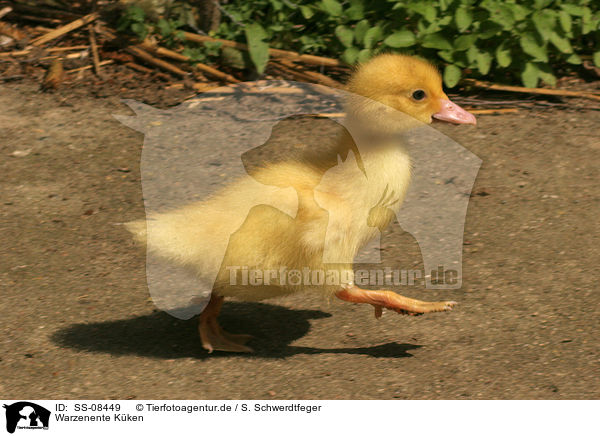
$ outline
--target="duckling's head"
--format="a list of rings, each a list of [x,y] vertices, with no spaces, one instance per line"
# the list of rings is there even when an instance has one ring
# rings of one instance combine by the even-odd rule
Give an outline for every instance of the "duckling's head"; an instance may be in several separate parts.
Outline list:
[[[373,108],[366,104],[364,97],[372,101],[381,103],[389,108],[407,115],[423,123],[431,123],[433,118],[459,124],[476,124],[476,120],[473,115],[449,100],[442,88],[442,79],[435,66],[417,57],[395,54],[382,54],[359,66],[350,79],[347,88],[351,95],[348,102],[348,113],[359,115],[369,112],[368,118],[372,119]]]

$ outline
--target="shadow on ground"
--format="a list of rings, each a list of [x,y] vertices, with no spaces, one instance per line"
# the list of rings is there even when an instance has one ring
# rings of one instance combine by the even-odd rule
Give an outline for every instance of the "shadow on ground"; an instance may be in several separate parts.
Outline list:
[[[156,312],[152,314],[128,319],[96,323],[71,325],[55,333],[52,339],[59,345],[86,351],[108,353],[116,355],[133,354],[165,359],[186,358],[204,359],[210,356],[201,346],[197,331],[197,319],[179,320],[163,312]],[[330,317],[330,314],[317,310],[293,310],[279,306],[260,303],[226,303],[220,317],[220,322],[224,329],[233,333],[249,333],[255,337],[250,344],[256,353],[245,356],[271,358],[282,358],[299,354],[353,354],[384,358],[412,357],[407,351],[421,347],[419,345],[390,343],[370,347],[348,348],[317,348],[288,345],[307,334],[310,329],[309,320]],[[209,357],[231,356],[231,353],[215,352]]]

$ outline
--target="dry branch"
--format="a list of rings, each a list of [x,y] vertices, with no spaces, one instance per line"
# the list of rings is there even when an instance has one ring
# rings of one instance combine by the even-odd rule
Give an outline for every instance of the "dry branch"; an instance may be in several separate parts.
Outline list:
[[[235,86],[237,87],[228,86],[213,88],[207,91],[207,93],[230,94],[236,93],[251,94],[306,94],[307,91],[305,89],[293,87],[266,87],[248,86],[245,85],[241,86]]]
[[[123,64],[127,67],[140,72],[148,74],[152,74],[157,77],[165,81],[169,81],[172,79],[169,75],[162,72],[151,69],[135,63],[133,62],[126,62]]]
[[[13,11],[12,7],[8,6],[3,8],[0,11],[0,19],[4,17],[6,15]]]
[[[472,79],[464,79],[463,82],[465,83],[479,88],[493,90],[511,92],[527,93],[532,94],[557,96],[586,98],[589,99],[600,100],[600,95],[598,95],[587,92],[572,91],[556,89],[530,88],[516,86],[500,85]]]
[[[60,47],[56,47],[42,50],[42,49],[35,49],[40,51],[40,53],[57,53],[66,51],[79,50],[84,50],[90,47],[86,45],[77,45],[79,46]],[[34,50],[26,49],[28,50],[23,50],[1,53],[0,54],[0,58],[15,57],[25,56],[34,52]]]
[[[197,62],[194,65],[194,67],[203,73],[207,74],[225,82],[234,83],[239,83],[241,81],[232,76],[208,65]]]
[[[500,108],[496,109],[469,109],[469,112],[476,115],[487,115],[502,114],[513,113],[517,113],[520,111],[516,108]]]
[[[100,66],[100,62],[97,45],[94,28],[92,24],[88,25],[90,45],[92,53],[92,59],[94,67],[94,70],[97,76],[101,76]]]
[[[67,73],[72,73],[86,70],[94,68],[94,66],[92,65],[87,65],[85,66],[68,70],[64,71]],[[99,66],[107,65],[115,62],[111,59],[109,59],[99,62]]]
[[[145,41],[142,45],[143,48],[154,53],[154,54],[165,57],[184,62],[190,61],[191,58],[177,52],[161,47],[152,45],[151,43]],[[196,62],[193,66],[203,73],[210,75],[220,80],[231,83],[240,83],[239,80],[232,76],[208,65]]]
[[[64,74],[63,65],[61,59],[55,59],[52,63],[47,72],[44,78],[42,85],[43,90],[53,89],[57,89],[60,85],[62,81]]]
[[[70,32],[92,22],[99,17],[98,13],[94,12],[72,22],[66,25],[60,27],[37,38],[32,41],[32,45],[39,46]]]
[[[293,61],[322,66],[344,66],[341,62],[335,59],[325,57],[301,54],[291,51],[276,49],[269,49],[269,54],[274,57],[285,58]],[[186,40],[196,42],[220,42],[223,46],[236,48],[242,50],[248,50],[248,46],[242,43],[200,35],[188,32],[183,32]]]
[[[155,71],[154,70],[132,62],[126,62],[124,65],[128,67],[137,71],[142,72],[147,74],[151,74]]]
[[[158,59],[151,55],[141,48],[132,46],[126,49],[126,51],[150,64],[157,66],[163,69],[179,76],[184,77],[188,75],[188,73],[173,65],[165,61]]]
[[[32,52],[30,51],[32,50],[17,50],[19,51],[14,51],[10,52],[0,53],[0,58],[16,57],[20,56],[24,56]]]
[[[341,89],[345,86],[343,84],[325,75],[304,69],[290,61],[282,59],[277,61],[277,67],[278,67],[289,75],[298,79],[321,84],[335,88]]]

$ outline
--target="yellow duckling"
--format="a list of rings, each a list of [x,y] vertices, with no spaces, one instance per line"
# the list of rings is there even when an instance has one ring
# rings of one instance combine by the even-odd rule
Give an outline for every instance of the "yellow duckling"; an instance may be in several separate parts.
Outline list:
[[[241,352],[253,351],[245,343],[251,338],[247,335],[233,335],[222,330],[216,320],[225,297],[254,301],[301,291],[317,292],[355,303],[367,303],[374,306],[378,318],[384,308],[408,315],[450,310],[456,303],[451,301],[428,302],[407,298],[388,290],[364,290],[354,284],[352,263],[359,250],[394,218],[394,214],[400,207],[409,185],[411,173],[410,159],[404,148],[391,135],[432,121],[432,117],[453,123],[475,124],[474,116],[450,101],[443,91],[440,75],[434,66],[418,58],[385,53],[358,67],[347,85],[346,121],[334,147],[334,152],[313,153],[309,159],[295,159],[271,164],[249,171],[252,178],[238,180],[206,200],[126,224],[136,240],[147,245],[149,251],[164,259],[192,270],[201,278],[209,271],[217,271],[209,304],[200,316],[199,331],[203,347],[210,352],[214,350]],[[325,271],[329,274],[323,282],[282,281],[280,275],[265,273],[271,271]],[[260,287],[247,282],[242,275],[250,271],[261,271]],[[297,197],[292,199],[282,188],[291,187],[296,191]],[[228,245],[224,256],[215,254],[224,241]],[[356,144],[359,140],[362,146],[359,153]],[[265,191],[264,185],[274,188]]]

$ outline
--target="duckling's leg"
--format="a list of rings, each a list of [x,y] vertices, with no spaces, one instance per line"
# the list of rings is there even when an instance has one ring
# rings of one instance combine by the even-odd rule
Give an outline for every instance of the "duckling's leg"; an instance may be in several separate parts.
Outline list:
[[[375,317],[379,319],[382,315],[382,308],[393,310],[401,314],[416,315],[420,315],[425,313],[447,311],[451,310],[457,303],[453,301],[427,302],[409,298],[400,295],[392,291],[384,290],[365,290],[353,285],[348,285],[334,295],[345,301],[356,303],[367,303],[373,305],[375,309]]]
[[[252,348],[244,345],[253,336],[242,334],[231,334],[224,331],[218,323],[217,319],[223,303],[223,297],[212,294],[208,305],[200,315],[198,328],[203,347],[211,354],[213,350],[235,352],[253,352]]]

